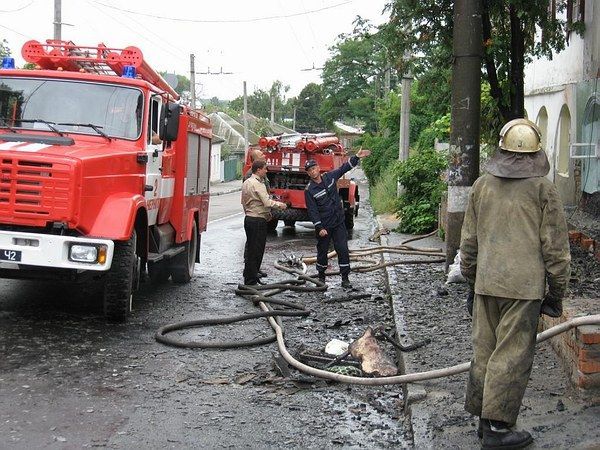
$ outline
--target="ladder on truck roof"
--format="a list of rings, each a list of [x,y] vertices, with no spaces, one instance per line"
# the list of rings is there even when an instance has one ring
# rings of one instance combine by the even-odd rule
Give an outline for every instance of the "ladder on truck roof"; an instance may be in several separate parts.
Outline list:
[[[79,46],[70,41],[53,40],[49,39],[45,44],[35,40],[28,41],[23,45],[21,53],[25,61],[36,64],[40,69],[55,70],[61,70],[92,73],[103,75],[122,75],[125,66],[133,66],[136,70],[136,76],[168,92],[176,100],[180,98],[177,92],[144,60],[142,52],[138,47],[130,46],[123,49],[111,48],[102,43],[95,46]]]

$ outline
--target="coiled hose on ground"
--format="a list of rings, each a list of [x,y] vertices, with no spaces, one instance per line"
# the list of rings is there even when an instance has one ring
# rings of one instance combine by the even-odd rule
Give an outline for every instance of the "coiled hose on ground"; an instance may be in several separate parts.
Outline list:
[[[267,344],[276,340],[279,351],[287,363],[293,367],[309,375],[338,382],[372,386],[408,383],[427,380],[449,376],[469,371],[470,362],[439,369],[395,376],[366,378],[339,374],[309,366],[295,359],[288,351],[285,344],[283,326],[280,316],[307,316],[311,312],[296,303],[271,298],[275,295],[288,290],[302,292],[321,292],[326,290],[327,286],[316,278],[306,275],[307,268],[306,264],[314,262],[312,257],[294,261],[301,269],[286,266],[278,262],[274,266],[279,270],[298,277],[272,284],[251,286],[239,285],[235,292],[259,306],[263,312],[229,317],[186,321],[166,325],[157,330],[155,337],[157,341],[167,345],[186,348],[233,348]],[[261,317],[266,317],[276,334],[268,337],[245,341],[186,341],[167,336],[170,332],[199,326],[227,324]],[[365,259],[365,256],[384,252],[428,256],[444,256],[439,249],[426,249],[407,246],[408,242],[430,236],[426,235],[413,238],[396,247],[375,247],[351,251],[351,259],[369,263],[353,267],[354,272],[368,272],[392,265],[445,262],[445,259],[411,260],[390,261],[385,263],[372,259]],[[557,325],[537,335],[538,343],[574,328],[586,325],[600,325],[600,313],[576,318]],[[271,308],[270,303],[291,308],[292,311]],[[335,251],[327,256],[335,257]],[[310,287],[307,282],[315,284]]]

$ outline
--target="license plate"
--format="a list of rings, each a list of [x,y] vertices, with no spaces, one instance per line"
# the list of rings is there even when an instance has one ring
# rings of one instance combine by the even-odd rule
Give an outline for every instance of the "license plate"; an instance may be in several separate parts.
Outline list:
[[[22,253],[21,251],[9,250],[0,249],[0,261],[19,262],[21,261],[21,257]]]

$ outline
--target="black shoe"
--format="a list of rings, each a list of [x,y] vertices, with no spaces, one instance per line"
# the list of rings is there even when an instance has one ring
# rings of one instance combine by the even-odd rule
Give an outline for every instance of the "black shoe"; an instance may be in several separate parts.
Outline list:
[[[262,279],[257,279],[257,284],[262,285],[266,285],[267,283],[261,280]]]
[[[267,277],[267,273],[263,271],[259,270],[257,274],[259,278],[262,278]]]
[[[480,423],[483,435],[482,449],[501,449],[505,450],[514,449],[518,449],[526,447],[534,441],[530,433],[526,431],[512,431],[505,422],[482,419]]]
[[[324,273],[319,273],[318,276],[318,280],[323,283],[325,283],[326,279],[326,277]]]
[[[353,288],[351,283],[350,282],[348,278],[343,278],[341,284],[342,288],[347,289],[351,289]]]

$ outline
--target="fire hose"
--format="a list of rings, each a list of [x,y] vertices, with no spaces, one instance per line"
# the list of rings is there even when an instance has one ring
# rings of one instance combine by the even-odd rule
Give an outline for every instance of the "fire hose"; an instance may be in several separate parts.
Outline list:
[[[316,278],[306,275],[308,263],[313,262],[311,258],[298,259],[294,257],[291,262],[302,269],[286,266],[279,262],[274,267],[284,272],[295,275],[297,278],[281,281],[273,284],[248,286],[240,284],[236,290],[236,294],[248,299],[261,308],[262,312],[223,318],[204,319],[179,322],[163,326],[156,332],[155,337],[157,341],[167,345],[186,348],[232,348],[267,344],[276,340],[279,352],[287,363],[306,374],[321,378],[344,383],[373,386],[409,383],[445,377],[469,371],[470,362],[433,370],[394,376],[369,378],[339,374],[307,365],[294,358],[289,352],[285,344],[283,326],[280,317],[287,316],[307,316],[311,312],[296,303],[270,298],[287,290],[302,292],[322,292],[328,288],[325,284]],[[169,332],[206,325],[228,324],[261,317],[265,317],[275,332],[272,336],[246,341],[218,341],[206,342],[181,340],[167,336]],[[359,259],[364,256],[382,252],[432,256],[441,256],[441,251],[437,249],[421,249],[404,245],[409,241],[405,241],[398,247],[375,247],[351,251],[351,259]],[[546,330],[537,335],[537,344],[574,328],[587,325],[600,325],[600,314],[574,318]],[[424,260],[392,261],[383,263],[372,260],[367,260],[372,265],[353,268],[356,272],[367,272],[391,265],[442,262],[446,260]],[[275,304],[291,308],[295,311],[274,309],[269,304]],[[307,282],[314,283],[314,287],[305,285]],[[426,236],[410,239],[417,240]],[[335,256],[334,252],[327,256]]]

